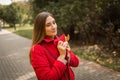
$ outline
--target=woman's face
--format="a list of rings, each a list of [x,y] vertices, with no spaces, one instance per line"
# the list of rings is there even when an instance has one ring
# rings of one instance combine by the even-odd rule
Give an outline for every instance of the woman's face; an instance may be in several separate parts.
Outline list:
[[[45,26],[45,30],[46,36],[50,37],[54,37],[57,33],[57,25],[54,18],[50,16],[49,15],[46,19]]]

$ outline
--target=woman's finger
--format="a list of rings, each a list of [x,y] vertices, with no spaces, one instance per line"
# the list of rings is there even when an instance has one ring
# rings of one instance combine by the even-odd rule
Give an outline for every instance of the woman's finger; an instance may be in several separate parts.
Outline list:
[[[59,40],[58,45],[62,45],[63,43],[64,42],[60,41]]]

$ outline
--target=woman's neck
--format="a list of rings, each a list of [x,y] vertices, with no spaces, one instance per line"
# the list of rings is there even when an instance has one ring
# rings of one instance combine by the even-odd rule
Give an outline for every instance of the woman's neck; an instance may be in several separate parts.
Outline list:
[[[49,38],[54,39],[55,36],[46,36],[46,38]]]

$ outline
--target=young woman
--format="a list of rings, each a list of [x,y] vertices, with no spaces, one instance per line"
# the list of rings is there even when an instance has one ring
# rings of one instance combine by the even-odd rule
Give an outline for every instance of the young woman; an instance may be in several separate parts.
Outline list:
[[[71,68],[72,67],[77,67],[79,63],[79,61],[78,59],[73,53],[70,49],[68,42],[66,40],[65,35],[63,35],[59,37],[57,35],[57,25],[53,16],[53,15],[48,12],[42,12],[38,14],[35,19],[33,34],[32,45],[30,52],[30,60],[33,68],[35,72],[38,79],[39,80],[75,80],[74,74]]]

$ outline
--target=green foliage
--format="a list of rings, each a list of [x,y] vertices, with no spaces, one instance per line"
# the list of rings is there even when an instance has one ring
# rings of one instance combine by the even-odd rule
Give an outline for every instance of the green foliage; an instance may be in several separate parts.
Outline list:
[[[49,2],[55,2],[55,3],[59,1],[57,0],[30,0],[31,5],[32,3],[32,8],[34,12],[34,15],[38,14],[42,8],[45,8],[48,4],[49,6]]]
[[[20,14],[19,13],[20,7],[16,4],[14,3],[10,5],[6,8],[7,14],[6,12],[7,19],[6,17],[5,21],[10,24],[15,24],[19,22],[21,18]]]
[[[116,28],[116,25],[120,25],[118,21],[120,20],[120,7],[119,9],[120,5],[120,1],[118,0],[108,0],[110,1],[104,0],[102,4],[101,5],[102,10],[103,9],[101,13],[101,18],[103,22],[104,23],[106,24],[109,23],[115,24],[114,25]]]
[[[6,15],[7,13],[7,9],[6,11],[7,6],[4,6],[0,5],[0,18],[4,20],[8,17]]]
[[[29,6],[28,3],[12,3],[12,4],[4,6],[1,5],[0,8],[0,12],[1,10],[0,14],[0,18],[3,19],[4,22],[6,22],[11,26],[15,26],[15,24],[19,24],[17,23],[22,24],[23,24],[27,23],[29,10]]]
[[[31,2],[33,5],[34,16],[40,12],[41,11],[48,11],[54,14],[56,18],[57,22],[60,27],[62,26],[63,27],[68,27],[66,26],[72,24],[70,23],[75,21],[75,24],[79,24],[84,25],[86,22],[87,24],[88,19],[90,18],[94,18],[95,14],[97,18],[97,16],[96,11],[97,13],[100,9],[99,5],[98,4],[102,1],[88,0],[63,0],[65,1],[61,0],[46,0],[48,1],[42,0],[32,0],[32,2]],[[79,26],[82,27],[84,26]],[[96,21],[95,19],[94,21]],[[97,22],[96,23],[97,25]]]

